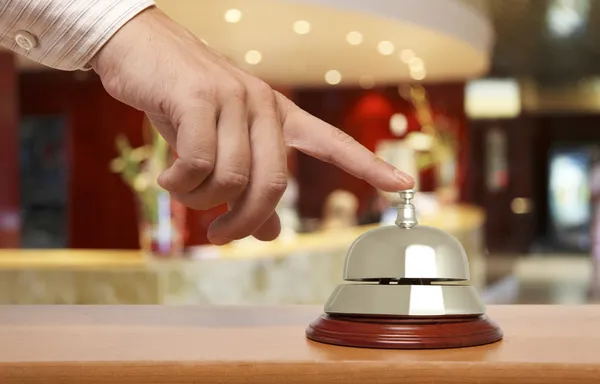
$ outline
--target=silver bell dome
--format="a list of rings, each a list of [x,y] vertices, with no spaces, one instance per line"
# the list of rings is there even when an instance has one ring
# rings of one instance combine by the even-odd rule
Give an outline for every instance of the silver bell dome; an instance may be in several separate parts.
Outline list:
[[[344,280],[351,281],[378,281],[382,279],[398,280],[403,279],[415,279],[443,281],[469,281],[469,273],[468,260],[463,247],[455,238],[445,232],[435,228],[426,226],[419,226],[409,229],[405,229],[394,226],[387,226],[372,230],[362,235],[351,245],[346,258],[344,270]]]
[[[415,213],[415,208],[411,201],[414,196],[413,190],[399,192],[403,200],[398,207],[398,218],[395,225],[382,227],[367,232],[355,240],[348,250],[343,273],[344,279],[353,283],[339,285],[332,294],[325,306],[325,312],[331,314],[398,316],[425,316],[480,315],[484,313],[485,309],[475,289],[468,284],[469,276],[468,258],[461,243],[447,232],[431,227],[418,225]]]

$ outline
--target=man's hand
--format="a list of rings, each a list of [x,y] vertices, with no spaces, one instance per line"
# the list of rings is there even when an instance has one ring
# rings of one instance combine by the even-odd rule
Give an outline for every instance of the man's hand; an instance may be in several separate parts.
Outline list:
[[[261,240],[274,240],[280,232],[279,219],[274,211],[286,187],[287,179],[286,146],[290,146],[323,161],[332,163],[379,189],[390,192],[412,188],[414,183],[410,177],[384,162],[345,133],[303,111],[282,95],[274,91],[264,82],[246,73],[210,49],[197,38],[156,8],[150,8],[133,19],[117,32],[96,56],[91,64],[100,77],[106,90],[115,98],[146,113],[156,128],[180,157],[158,179],[159,184],[181,202],[194,209],[207,209],[226,202],[231,209],[211,224],[207,235],[212,243],[221,244],[252,235]]]

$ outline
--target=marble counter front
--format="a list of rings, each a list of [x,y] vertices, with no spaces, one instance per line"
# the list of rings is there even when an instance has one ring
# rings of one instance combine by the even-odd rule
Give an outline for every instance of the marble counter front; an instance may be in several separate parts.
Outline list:
[[[336,231],[301,234],[293,238],[283,238],[269,243],[247,240],[221,247],[203,246],[191,250],[188,258],[180,260],[156,260],[145,258],[139,251],[82,250],[0,250],[0,304],[203,304],[222,305],[245,304],[323,304],[333,290],[342,280],[342,271],[347,249],[358,236],[374,226],[348,228]],[[485,261],[482,240],[483,215],[478,208],[467,206],[445,207],[439,214],[421,217],[421,223],[444,229],[455,236],[464,246],[469,257],[472,285],[482,290],[485,283]]]

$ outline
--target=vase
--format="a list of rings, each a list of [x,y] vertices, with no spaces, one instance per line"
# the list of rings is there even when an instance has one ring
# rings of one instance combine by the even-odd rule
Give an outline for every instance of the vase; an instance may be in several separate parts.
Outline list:
[[[165,259],[180,258],[184,256],[185,217],[186,213],[185,207],[176,201],[172,199],[169,193],[163,190],[157,189],[137,194],[138,206],[138,222],[140,247],[144,256],[153,259]]]

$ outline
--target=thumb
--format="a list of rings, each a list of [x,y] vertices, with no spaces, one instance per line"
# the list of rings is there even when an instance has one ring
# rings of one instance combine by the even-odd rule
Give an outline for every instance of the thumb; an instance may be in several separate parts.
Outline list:
[[[378,189],[388,192],[392,192],[414,188],[414,179],[381,159],[344,132],[302,110],[283,95],[276,93],[279,108],[283,123],[284,140],[286,144],[322,161],[331,163],[351,174],[366,181]]]

